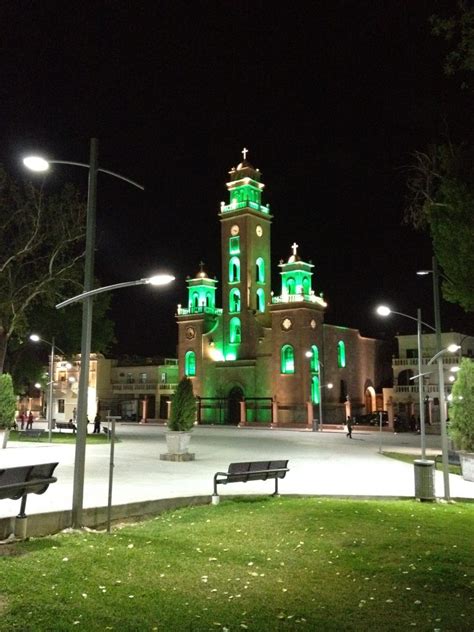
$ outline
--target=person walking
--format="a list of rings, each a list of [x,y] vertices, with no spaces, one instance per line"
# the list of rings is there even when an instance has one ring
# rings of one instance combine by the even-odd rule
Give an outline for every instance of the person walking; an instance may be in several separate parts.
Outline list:
[[[20,426],[22,431],[24,429],[25,421],[25,416],[24,412],[21,412],[19,416]]]
[[[34,420],[32,411],[30,411],[30,412],[27,419],[26,429],[32,429],[33,421]]]
[[[348,415],[346,424],[347,428],[347,432],[346,436],[350,438],[352,438],[352,420],[350,416],[349,417]]]

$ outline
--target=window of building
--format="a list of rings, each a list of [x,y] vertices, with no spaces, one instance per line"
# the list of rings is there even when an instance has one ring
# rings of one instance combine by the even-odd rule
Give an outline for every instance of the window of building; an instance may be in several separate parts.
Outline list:
[[[284,374],[292,374],[295,372],[294,351],[293,347],[290,345],[284,345],[281,349],[281,372]]]
[[[58,413],[64,413],[65,411],[65,400],[63,399],[58,399],[57,402]]]
[[[229,339],[230,343],[241,343],[241,323],[239,317],[234,317],[230,320],[229,327]]]
[[[231,237],[229,240],[229,254],[233,255],[238,254],[240,254],[240,237],[238,236],[234,236],[236,237]]]
[[[229,311],[235,313],[240,312],[241,308],[241,301],[240,292],[238,288],[234,288],[230,291],[229,298]]]
[[[238,257],[234,256],[229,260],[229,282],[240,282],[240,261]]]
[[[260,313],[265,311],[265,294],[263,289],[259,288],[256,293],[257,301],[257,309]]]
[[[312,345],[311,347],[311,351],[312,355],[311,356],[310,365],[311,371],[316,373],[319,372],[319,351],[317,346],[316,345]]]
[[[314,376],[312,377],[311,386],[311,398],[313,403],[315,404],[319,404],[320,402],[320,381],[318,376]]]
[[[64,371],[60,371],[58,374],[59,381],[64,382],[66,381],[66,372]]]
[[[304,277],[302,284],[303,286],[303,294],[305,295],[309,295],[310,293],[310,281],[308,277]]]
[[[198,310],[199,304],[199,294],[196,292],[194,292],[192,296],[192,309],[194,310]]]
[[[162,372],[161,375],[161,383],[163,383],[163,384],[167,382],[167,374],[166,372]]]
[[[293,277],[289,277],[286,282],[286,286],[288,294],[292,295],[295,294],[296,288],[296,283],[294,278]]]
[[[140,372],[139,381],[141,384],[145,384],[147,381],[147,373],[141,373]]]
[[[416,348],[414,349],[407,349],[406,352],[406,358],[411,358],[409,359],[418,358],[418,349]]]
[[[342,368],[346,367],[346,355],[345,344],[342,340],[338,342],[338,368]]]
[[[256,281],[260,283],[264,283],[265,281],[265,266],[264,261],[262,257],[258,257],[256,261]]]
[[[127,373],[126,379],[126,383],[130,384],[134,383],[135,379],[134,381],[133,374],[131,373]]]
[[[185,355],[185,374],[188,378],[196,375],[196,356],[194,351],[187,351]]]

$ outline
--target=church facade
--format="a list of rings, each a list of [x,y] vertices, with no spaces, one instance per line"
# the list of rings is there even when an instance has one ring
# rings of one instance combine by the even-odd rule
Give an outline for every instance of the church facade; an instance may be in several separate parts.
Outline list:
[[[313,290],[313,264],[299,257],[297,244],[293,243],[288,261],[280,261],[281,288],[278,293],[271,292],[271,238],[272,218],[269,206],[263,203],[264,184],[260,172],[246,160],[244,151],[244,160],[229,172],[229,202],[221,204],[219,215],[221,225],[222,307],[217,306],[217,280],[210,278],[202,267],[196,276],[187,280],[187,305],[178,305],[177,318],[179,333],[178,352],[180,377],[186,375],[193,381],[194,391],[198,399],[198,423],[258,423],[276,426],[312,425],[317,421],[342,424],[348,415],[373,411],[380,407],[377,395],[386,373],[381,341],[361,336],[357,330],[324,323],[326,301]]]

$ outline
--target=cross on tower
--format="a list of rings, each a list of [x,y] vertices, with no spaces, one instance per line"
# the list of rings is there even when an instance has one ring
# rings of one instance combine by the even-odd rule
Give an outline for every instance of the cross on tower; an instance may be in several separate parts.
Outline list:
[[[293,251],[293,255],[296,256],[297,254],[297,249],[299,246],[295,241],[291,247]]]
[[[248,149],[244,147],[241,153],[242,153],[244,161],[246,160],[246,156],[249,150]]]
[[[205,263],[201,260],[199,263],[200,268],[200,272],[203,272],[204,271],[204,267]]]

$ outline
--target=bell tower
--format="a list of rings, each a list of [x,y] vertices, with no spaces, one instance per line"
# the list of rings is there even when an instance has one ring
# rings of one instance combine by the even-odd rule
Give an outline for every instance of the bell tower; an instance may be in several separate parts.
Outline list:
[[[261,181],[261,173],[246,159],[248,150],[243,148],[243,160],[229,172],[230,180],[227,184],[229,195],[229,204],[221,203],[220,214],[221,228],[223,308],[223,339],[225,360],[230,361],[255,357],[255,353],[259,330],[258,315],[266,312],[270,301],[270,286],[271,280],[270,269],[271,217],[269,206],[262,203],[262,194],[265,185]]]

